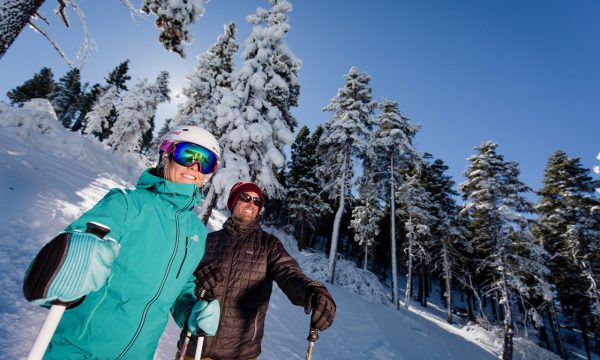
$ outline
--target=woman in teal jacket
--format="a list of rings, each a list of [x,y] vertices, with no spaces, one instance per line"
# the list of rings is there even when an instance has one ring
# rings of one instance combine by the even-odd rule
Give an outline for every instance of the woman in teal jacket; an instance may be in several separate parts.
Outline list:
[[[161,143],[159,166],[143,172],[134,190],[113,189],[96,205],[68,227],[38,254],[27,273],[24,288],[25,296],[34,303],[48,306],[54,301],[71,302],[84,297],[80,304],[65,312],[46,352],[44,359],[152,359],[160,338],[167,324],[169,310],[178,325],[195,333],[202,331],[209,335],[214,333],[218,324],[219,308],[218,302],[198,301],[194,295],[194,272],[205,251],[206,228],[194,211],[201,201],[199,188],[207,181],[218,166],[219,153],[217,140],[204,129],[189,126],[171,131]],[[110,232],[103,240],[84,231],[89,220],[110,227]],[[57,248],[57,239],[61,239],[65,251],[44,252],[49,247]],[[47,268],[52,261],[61,265],[55,268]],[[31,285],[33,277],[38,284]]]

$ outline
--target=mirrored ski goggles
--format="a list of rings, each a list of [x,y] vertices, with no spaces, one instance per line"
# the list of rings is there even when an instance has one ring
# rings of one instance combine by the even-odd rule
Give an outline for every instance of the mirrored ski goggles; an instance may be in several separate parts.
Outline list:
[[[263,203],[262,199],[259,197],[253,197],[250,195],[244,192],[242,192],[239,197],[238,199],[242,201],[243,202],[248,203],[253,200],[253,204],[258,207],[262,207]]]
[[[188,142],[175,143],[170,141],[163,141],[160,147],[161,150],[172,155],[173,160],[178,164],[183,166],[190,167],[195,164],[199,164],[199,171],[203,174],[210,174],[214,172],[218,166],[218,158],[212,151],[202,146]]]

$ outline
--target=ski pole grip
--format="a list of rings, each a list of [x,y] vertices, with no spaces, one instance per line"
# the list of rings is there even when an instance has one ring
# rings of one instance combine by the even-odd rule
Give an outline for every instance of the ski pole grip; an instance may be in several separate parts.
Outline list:
[[[86,233],[89,233],[99,237],[99,238],[103,239],[107,234],[111,232],[111,229],[107,226],[103,224],[96,222],[90,221],[86,223]],[[51,305],[57,305],[64,306],[68,309],[73,308],[77,306],[82,303],[85,298],[85,296],[81,298],[71,302],[65,302],[58,300],[53,301]]]
[[[312,327],[311,326],[307,340],[310,342],[314,342],[319,338],[318,331],[318,330]]]

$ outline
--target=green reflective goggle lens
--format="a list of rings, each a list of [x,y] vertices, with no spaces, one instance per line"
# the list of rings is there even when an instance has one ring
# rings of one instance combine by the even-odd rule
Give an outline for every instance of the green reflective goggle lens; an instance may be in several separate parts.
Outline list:
[[[199,166],[199,171],[203,174],[212,174],[216,169],[218,162],[217,156],[213,152],[206,148],[199,145],[187,142],[176,143],[173,153],[172,151],[173,160],[178,164],[183,166],[190,167],[197,163]]]

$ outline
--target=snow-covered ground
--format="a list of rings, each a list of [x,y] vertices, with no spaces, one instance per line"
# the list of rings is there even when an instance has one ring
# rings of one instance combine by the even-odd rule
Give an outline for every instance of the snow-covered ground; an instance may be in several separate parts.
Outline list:
[[[57,121],[42,101],[28,108],[17,110],[0,102],[0,271],[0,359],[25,359],[48,311],[30,304],[23,298],[21,287],[24,271],[36,252],[49,240],[96,202],[112,187],[132,187],[144,166],[138,157],[117,157],[95,140],[67,131]],[[341,261],[337,266],[336,286],[328,285],[338,306],[336,321],[330,329],[322,333],[314,348],[313,359],[495,359],[500,355],[502,344],[501,332],[486,331],[475,325],[463,324],[449,325],[444,320],[444,310],[433,306],[423,310],[417,305],[408,310],[396,310],[388,304],[389,291],[369,272],[356,268],[352,262]],[[309,320],[302,308],[291,305],[284,294],[275,286],[269,309],[261,359],[303,359],[306,351]],[[327,260],[324,254],[298,250],[294,239],[277,229],[267,229],[277,235],[309,276],[324,281]],[[532,360],[559,358],[526,338],[516,337],[514,359]],[[154,359],[173,359],[179,330],[171,321],[160,342]],[[219,229],[227,215],[216,211],[208,224],[211,229]]]

